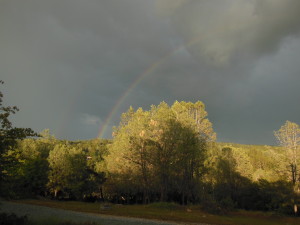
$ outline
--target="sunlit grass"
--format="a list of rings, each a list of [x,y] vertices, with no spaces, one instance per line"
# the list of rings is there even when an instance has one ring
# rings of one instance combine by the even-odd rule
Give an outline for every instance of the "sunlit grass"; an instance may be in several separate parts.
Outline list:
[[[241,211],[241,210],[233,212],[227,215],[215,215],[204,212],[199,206],[190,206],[188,207],[177,205],[173,203],[157,203],[146,205],[111,205],[108,207],[103,207],[103,204],[99,203],[90,203],[70,201],[33,200],[20,200],[15,202],[51,207],[82,212],[130,217],[135,217],[151,219],[155,219],[169,221],[184,222],[203,223],[218,224],[231,225],[235,224],[244,225],[300,225],[300,218],[289,217],[285,216],[279,216],[272,213],[245,211]]]

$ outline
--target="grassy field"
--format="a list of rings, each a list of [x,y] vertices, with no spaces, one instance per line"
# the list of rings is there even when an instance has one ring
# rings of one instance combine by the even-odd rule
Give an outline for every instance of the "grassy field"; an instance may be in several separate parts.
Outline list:
[[[182,222],[205,223],[231,225],[300,225],[300,218],[281,216],[269,213],[246,211],[239,211],[233,212],[227,215],[214,215],[203,212],[199,207],[195,206],[185,207],[173,204],[160,204],[162,203],[146,205],[109,205],[109,207],[104,207],[104,205],[99,203],[90,203],[70,201],[33,200],[19,200],[15,203],[23,203],[50,207],[82,212],[111,215],[130,217],[135,217],[168,221]]]

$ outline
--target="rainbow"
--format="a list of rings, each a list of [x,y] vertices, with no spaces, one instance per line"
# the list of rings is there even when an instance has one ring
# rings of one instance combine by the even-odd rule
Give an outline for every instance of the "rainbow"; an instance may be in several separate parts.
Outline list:
[[[165,55],[157,61],[156,61],[134,80],[128,88],[121,96],[113,107],[112,109],[106,118],[103,124],[100,128],[97,137],[98,139],[103,138],[103,136],[106,131],[111,120],[118,110],[123,102],[131,92],[146,76],[150,74],[159,67],[163,64],[174,55],[178,52],[182,50],[187,47],[189,47],[195,44],[201,40],[199,38],[195,38],[187,43],[180,46],[176,48],[167,54]]]

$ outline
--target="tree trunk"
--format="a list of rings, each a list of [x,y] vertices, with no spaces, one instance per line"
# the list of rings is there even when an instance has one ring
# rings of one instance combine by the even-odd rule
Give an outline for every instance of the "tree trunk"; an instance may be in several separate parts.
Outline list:
[[[160,195],[160,202],[164,202],[165,200],[165,195],[164,190],[161,186]]]
[[[104,199],[102,186],[100,186],[100,197],[101,201],[105,202],[104,201]]]
[[[143,195],[143,204],[147,204],[148,202],[148,195],[146,190],[144,188]]]
[[[292,165],[291,163],[291,167],[292,179],[293,185],[295,185],[297,180],[297,167],[295,163],[293,163]]]

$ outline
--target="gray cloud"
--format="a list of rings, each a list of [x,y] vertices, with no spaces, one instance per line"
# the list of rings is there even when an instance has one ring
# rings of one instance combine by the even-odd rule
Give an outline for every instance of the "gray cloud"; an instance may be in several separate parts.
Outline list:
[[[8,104],[18,105],[21,111],[13,118],[17,126],[31,127],[38,131],[48,127],[59,138],[77,139],[94,138],[114,107],[137,79],[146,73],[145,77],[131,90],[109,122],[109,127],[118,124],[120,114],[130,106],[147,108],[164,100],[171,104],[175,100],[197,101],[202,100],[207,106],[208,112],[221,141],[265,144],[274,143],[273,130],[278,128],[287,119],[299,122],[300,107],[295,104],[300,93],[298,89],[300,69],[297,60],[300,56],[299,41],[300,18],[299,16],[300,4],[298,0],[152,0],[117,0],[103,1],[57,0],[49,1],[27,0],[5,0],[0,2],[0,66],[1,77],[5,82],[4,89],[5,99]],[[108,128],[104,136],[109,137],[111,132]]]
[[[225,66],[243,60],[250,60],[260,55],[267,54],[277,51],[282,40],[289,35],[294,35],[299,34],[300,26],[300,2],[296,0],[280,1],[282,0],[225,0],[220,4],[219,0],[192,0],[188,1],[182,1],[182,5],[177,8],[172,15],[172,23],[183,37],[186,43],[192,42],[195,43],[187,47],[200,61],[205,61],[215,66]]]

